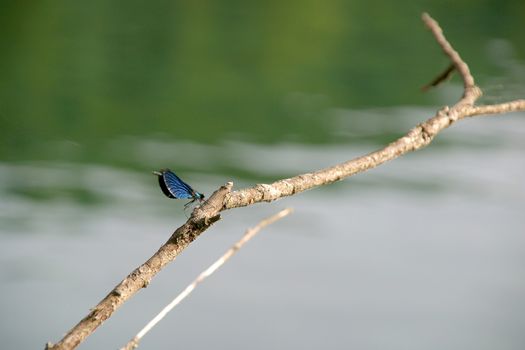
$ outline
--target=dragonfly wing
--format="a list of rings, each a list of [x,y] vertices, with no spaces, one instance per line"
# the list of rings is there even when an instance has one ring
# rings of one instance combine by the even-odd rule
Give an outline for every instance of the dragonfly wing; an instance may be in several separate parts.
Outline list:
[[[187,184],[179,178],[176,174],[169,170],[165,170],[162,175],[162,181],[161,188],[166,195],[171,198],[190,199],[194,197],[194,190]]]
[[[163,176],[161,174],[158,178],[159,185],[162,191],[167,197],[172,198],[176,198],[171,192],[167,186]]]

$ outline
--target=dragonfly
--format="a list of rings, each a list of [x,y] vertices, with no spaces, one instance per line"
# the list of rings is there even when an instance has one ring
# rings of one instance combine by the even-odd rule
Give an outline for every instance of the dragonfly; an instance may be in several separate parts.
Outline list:
[[[191,199],[191,201],[185,204],[184,207],[185,209],[190,205],[196,201],[202,202],[205,198],[204,194],[198,192],[194,190],[191,186],[186,183],[181,179],[173,172],[169,169],[160,169],[162,170],[152,172],[153,174],[158,176],[159,185],[162,191],[167,197],[177,199]]]

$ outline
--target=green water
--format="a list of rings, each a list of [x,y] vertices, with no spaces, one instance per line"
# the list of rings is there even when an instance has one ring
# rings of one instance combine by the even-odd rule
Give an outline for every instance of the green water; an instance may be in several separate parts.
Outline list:
[[[524,59],[525,54],[524,25],[525,2],[517,1],[456,1],[436,2],[326,1],[276,2],[209,1],[191,2],[92,1],[88,2],[52,1],[33,3],[4,1],[0,15],[0,141],[0,159],[11,162],[42,160],[86,161],[146,169],[123,149],[115,149],[114,144],[124,138],[135,140],[145,138],[213,144],[233,140],[261,143],[287,142],[312,143],[360,143],[362,138],[337,135],[327,120],[334,109],[453,103],[455,98],[444,101],[437,91],[422,95],[419,89],[447,66],[447,61],[420,20],[421,11],[428,11],[440,22],[449,38],[471,66],[481,85],[492,89],[501,85],[495,78],[503,76],[505,86],[511,85],[516,77],[504,60]],[[384,144],[396,135],[378,132],[374,140]],[[504,50],[493,45],[495,39],[504,39]],[[496,98],[506,93],[498,90]]]

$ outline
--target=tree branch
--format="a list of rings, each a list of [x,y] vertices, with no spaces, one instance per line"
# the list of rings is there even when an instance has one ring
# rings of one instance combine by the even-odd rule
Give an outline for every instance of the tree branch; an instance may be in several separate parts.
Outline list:
[[[462,98],[452,107],[445,106],[429,119],[415,127],[402,137],[382,149],[346,162],[320,170],[277,181],[271,184],[259,184],[251,188],[231,192],[232,182],[217,190],[201,207],[195,209],[191,216],[149,260],[136,269],[109,293],[90,313],[65,335],[63,339],[55,345],[48,343],[45,349],[52,350],[74,349],[101,324],[112,315],[114,311],[139,290],[147,285],[154,276],[167,264],[175,259],[179,253],[217,220],[221,211],[250,205],[260,202],[268,202],[340,180],[375,167],[409,152],[417,150],[428,145],[439,132],[460,120],[469,117],[490,114],[498,114],[525,110],[525,100],[519,100],[493,105],[473,106],[482,94],[480,89],[476,86],[468,66],[447,40],[437,22],[425,13],[422,19],[463,80],[464,90]]]
[[[219,210],[226,194],[231,191],[233,185],[231,182],[219,188],[201,207],[195,209],[187,222],[176,230],[164,245],[149,259],[131,273],[122,281],[101,301],[92,309],[90,313],[65,335],[61,341],[56,344],[47,343],[46,349],[74,349],[100,325],[114,313],[118,307],[131,297],[139,290],[147,286],[152,278],[166,265],[177,257],[185,248],[214,223],[220,219]]]

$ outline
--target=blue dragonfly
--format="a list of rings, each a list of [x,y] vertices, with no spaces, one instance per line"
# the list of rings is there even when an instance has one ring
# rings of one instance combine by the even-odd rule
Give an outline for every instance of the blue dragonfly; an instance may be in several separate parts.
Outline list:
[[[166,196],[170,198],[181,199],[190,199],[192,200],[184,205],[185,209],[190,205],[196,201],[203,202],[205,195],[196,191],[182,180],[173,172],[169,169],[162,169],[159,171],[154,171],[153,174],[158,176],[159,185],[162,191]]]

